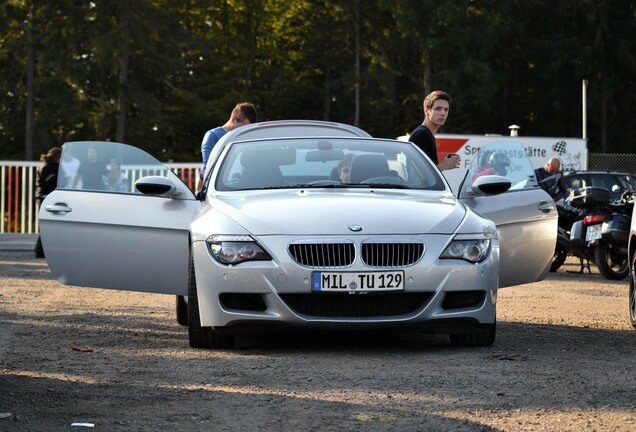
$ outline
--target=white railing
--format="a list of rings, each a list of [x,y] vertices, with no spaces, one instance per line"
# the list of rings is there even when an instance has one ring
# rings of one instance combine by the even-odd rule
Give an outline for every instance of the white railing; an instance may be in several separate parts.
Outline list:
[[[17,233],[26,234],[37,233],[39,229],[38,218],[39,206],[35,197],[36,185],[36,174],[41,162],[8,161],[0,161],[0,233]],[[177,174],[191,190],[196,190],[201,163],[167,163],[163,164]]]

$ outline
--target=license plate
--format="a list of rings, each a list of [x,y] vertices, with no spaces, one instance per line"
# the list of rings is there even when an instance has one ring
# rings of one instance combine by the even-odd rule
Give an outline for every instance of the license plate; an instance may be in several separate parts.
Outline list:
[[[369,272],[365,273],[343,272],[313,272],[312,277],[312,291],[321,292],[335,292],[350,293],[373,292],[400,291],[404,290],[404,271],[395,271],[393,272]]]
[[[601,223],[596,225],[592,225],[587,227],[586,236],[586,241],[594,241],[600,239],[602,235],[601,231],[602,227]]]

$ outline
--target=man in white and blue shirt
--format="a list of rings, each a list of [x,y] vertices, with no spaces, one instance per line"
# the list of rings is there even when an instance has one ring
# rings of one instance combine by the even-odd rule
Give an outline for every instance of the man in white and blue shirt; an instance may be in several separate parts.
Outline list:
[[[256,110],[253,104],[247,102],[243,102],[236,105],[232,111],[231,115],[228,121],[222,126],[217,127],[206,132],[203,139],[201,147],[202,161],[202,166],[199,177],[200,181],[202,181],[208,159],[216,143],[228,132],[242,126],[256,122],[257,118]]]

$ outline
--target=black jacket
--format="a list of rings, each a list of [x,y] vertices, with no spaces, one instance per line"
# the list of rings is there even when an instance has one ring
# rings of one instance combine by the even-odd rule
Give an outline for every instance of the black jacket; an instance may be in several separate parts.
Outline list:
[[[549,174],[545,168],[541,167],[542,168],[535,169],[535,176],[539,186],[543,189],[556,201],[564,197],[567,191],[562,184],[562,172],[558,172],[554,174]]]
[[[36,188],[36,197],[41,202],[50,193],[55,190],[57,186],[59,163],[46,161],[37,169]]]

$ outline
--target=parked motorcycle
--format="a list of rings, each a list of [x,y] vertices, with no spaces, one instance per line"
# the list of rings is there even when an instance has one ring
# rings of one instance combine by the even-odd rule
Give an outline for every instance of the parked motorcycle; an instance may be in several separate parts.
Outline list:
[[[633,192],[627,191],[622,194],[621,199],[615,202],[611,202],[609,190],[603,188],[587,187],[572,191],[567,199],[572,207],[582,210],[582,218],[573,222],[571,228],[568,254],[572,254],[588,260],[593,260],[602,275],[608,279],[621,280],[628,276],[629,271],[627,246],[634,200]]]

